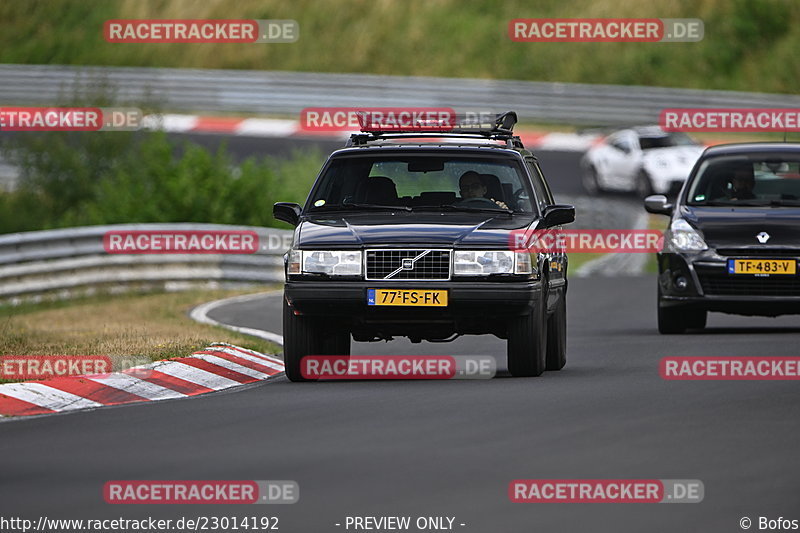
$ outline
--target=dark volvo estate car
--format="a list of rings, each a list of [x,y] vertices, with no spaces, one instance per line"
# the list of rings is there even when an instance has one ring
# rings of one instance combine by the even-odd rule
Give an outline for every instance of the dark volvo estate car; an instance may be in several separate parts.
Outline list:
[[[800,143],[749,143],[715,146],[706,150],[693,169],[674,206],[663,195],[650,196],[644,201],[648,212],[671,215],[671,222],[665,238],[665,249],[658,254],[658,325],[660,333],[680,333],[688,329],[705,327],[708,310],[737,314],[772,316],[800,313],[800,278],[797,271],[800,258]]]
[[[293,381],[301,381],[300,360],[305,355],[349,355],[351,337],[357,341],[391,340],[395,336],[406,336],[412,341],[448,341],[464,334],[492,334],[507,340],[508,369],[514,376],[533,376],[563,367],[566,360],[567,255],[514,251],[510,245],[513,232],[556,227],[574,221],[574,207],[556,204],[536,160],[512,132],[517,115],[508,112],[489,125],[470,127],[464,124],[447,132],[402,132],[368,128],[368,133],[354,134],[345,147],[330,155],[304,204],[276,203],[273,216],[295,226],[292,249],[286,254],[286,278],[283,322],[286,374]]]

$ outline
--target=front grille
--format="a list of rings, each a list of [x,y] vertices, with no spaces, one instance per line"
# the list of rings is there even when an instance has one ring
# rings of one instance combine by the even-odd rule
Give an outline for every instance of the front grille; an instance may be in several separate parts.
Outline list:
[[[381,250],[366,250],[366,280],[448,280],[450,276],[450,250],[422,249],[381,249]]]
[[[800,276],[782,276],[758,277],[747,275],[729,275],[724,268],[695,267],[704,293],[708,295],[743,296],[800,296]]]
[[[762,248],[720,248],[716,250],[720,256],[745,258],[750,257],[775,257],[800,256],[800,249],[794,248]]]

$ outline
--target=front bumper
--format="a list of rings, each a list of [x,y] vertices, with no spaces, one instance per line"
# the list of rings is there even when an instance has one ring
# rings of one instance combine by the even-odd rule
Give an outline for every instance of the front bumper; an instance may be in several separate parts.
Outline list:
[[[424,338],[442,338],[455,334],[477,334],[490,333],[503,337],[505,333],[508,317],[529,315],[542,298],[542,283],[538,280],[512,281],[437,281],[423,281],[395,283],[360,281],[320,281],[301,280],[287,282],[284,289],[285,299],[298,314],[321,317],[353,332],[355,336],[417,336]],[[367,292],[369,288],[390,289],[443,289],[448,291],[448,305],[444,307],[392,306],[367,306]]]
[[[727,261],[733,257],[719,256],[714,249],[698,253],[661,252],[657,254],[659,269],[658,285],[660,294],[659,305],[663,307],[682,307],[747,315],[774,316],[785,314],[800,314],[800,275],[760,277],[752,276],[733,276],[727,273]],[[749,257],[743,253],[736,258]],[[796,259],[800,268],[800,257]]]

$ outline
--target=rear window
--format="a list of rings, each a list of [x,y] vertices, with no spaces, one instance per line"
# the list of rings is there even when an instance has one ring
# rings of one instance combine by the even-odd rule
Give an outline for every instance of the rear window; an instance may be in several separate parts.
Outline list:
[[[519,161],[513,158],[492,156],[438,155],[375,154],[367,156],[349,156],[334,158],[321,175],[307,202],[307,209],[311,211],[351,204],[402,206],[413,208],[429,208],[445,205],[459,205],[471,198],[484,198],[486,208],[492,208],[491,202],[501,202],[509,209],[520,212],[532,212],[530,184]],[[482,206],[479,200],[468,204]]]

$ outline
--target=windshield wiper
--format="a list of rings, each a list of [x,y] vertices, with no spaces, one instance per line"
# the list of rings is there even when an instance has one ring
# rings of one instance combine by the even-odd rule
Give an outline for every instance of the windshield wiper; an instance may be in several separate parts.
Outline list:
[[[458,206],[450,204],[443,204],[436,206],[415,206],[413,210],[432,210],[430,209],[439,210],[451,211],[474,212],[505,213],[510,214],[515,213],[511,209],[503,208],[499,206],[495,208],[487,207],[478,207]]]
[[[395,210],[412,211],[410,207],[402,205],[386,205],[362,203],[345,203],[341,204],[332,204],[312,208],[315,210],[319,209],[326,210],[383,210]]]

